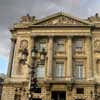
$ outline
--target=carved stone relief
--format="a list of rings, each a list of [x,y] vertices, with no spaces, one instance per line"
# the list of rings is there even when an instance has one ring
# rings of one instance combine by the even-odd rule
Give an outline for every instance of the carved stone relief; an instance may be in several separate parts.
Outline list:
[[[22,40],[20,43],[20,48],[18,53],[18,57],[19,61],[18,63],[17,74],[24,75],[26,75],[28,70],[27,69],[25,64],[23,64],[27,61],[28,51],[28,41],[26,40]],[[26,70],[27,70],[27,71],[26,72]]]
[[[22,49],[28,48],[28,41],[26,40],[22,40],[20,46],[21,50]]]
[[[60,24],[62,25],[73,24],[71,25],[75,24],[79,24],[79,25],[83,24],[75,20],[64,16],[60,16],[60,17],[46,21],[41,23],[43,25],[60,25]]]
[[[96,51],[100,51],[100,40],[95,40],[94,43],[94,47]]]

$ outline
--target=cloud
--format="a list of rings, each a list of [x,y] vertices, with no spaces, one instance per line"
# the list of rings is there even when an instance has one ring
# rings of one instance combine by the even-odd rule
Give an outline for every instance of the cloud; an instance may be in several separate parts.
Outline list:
[[[83,17],[83,18],[89,16],[87,15],[92,15],[98,11],[100,11],[99,3],[100,1],[98,0],[91,0],[91,3],[90,0],[19,0],[21,1],[15,0],[0,0],[0,14],[1,12],[0,17],[0,48],[2,48],[2,50],[0,50],[0,55],[6,55],[8,51],[9,54],[9,46],[10,42],[9,38],[11,37],[9,32],[8,27],[15,22],[18,21],[19,17],[24,15],[28,13],[29,13],[34,16],[34,15],[39,18],[41,18],[56,12],[61,11],[65,11],[63,12],[74,14],[72,15]],[[8,46],[8,49],[6,53],[4,49],[7,49]]]
[[[19,17],[20,17],[27,14],[28,13],[33,16],[35,16],[39,18],[41,18],[51,14],[55,13],[59,11],[63,11],[67,13],[69,13],[75,16],[78,16],[82,18],[85,18],[92,15],[97,12],[100,12],[100,0],[90,0],[92,1],[88,0],[19,0],[21,1],[17,0],[0,0],[0,56],[4,56],[6,58],[7,56],[7,59],[9,54],[10,48],[10,37],[11,37],[10,33],[8,29],[9,26],[17,21],[18,21]]]

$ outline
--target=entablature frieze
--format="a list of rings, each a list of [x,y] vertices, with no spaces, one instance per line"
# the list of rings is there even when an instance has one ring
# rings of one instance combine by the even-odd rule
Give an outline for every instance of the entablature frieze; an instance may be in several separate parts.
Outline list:
[[[53,37],[51,38],[59,36],[66,37],[67,38],[68,37],[73,38],[74,36],[78,36],[82,37],[80,36],[85,37],[91,37],[93,36],[89,33],[58,33],[60,32],[52,33],[44,33],[46,32],[42,33],[39,33],[35,32],[37,33],[25,34],[19,34],[21,33],[17,34],[17,37],[35,37],[33,38],[41,36],[49,37]]]
[[[86,29],[33,29],[31,30],[20,30],[16,31],[16,35],[29,36],[91,36],[92,35],[90,30],[88,29],[84,30]]]
[[[33,36],[90,36],[91,38],[91,34],[89,33],[75,33],[73,32],[74,33],[69,32],[71,33],[63,32],[56,32],[50,33],[52,32],[46,33],[47,32],[39,33],[38,32],[30,34]]]

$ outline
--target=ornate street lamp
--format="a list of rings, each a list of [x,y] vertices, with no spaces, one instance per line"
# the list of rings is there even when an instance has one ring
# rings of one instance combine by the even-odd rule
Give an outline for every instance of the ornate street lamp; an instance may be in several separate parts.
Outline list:
[[[90,92],[91,94],[91,98],[95,97],[94,98],[94,100],[100,100],[100,93],[96,93],[92,91]]]
[[[25,64],[25,61],[27,61],[28,51],[26,48],[20,51],[20,53],[21,58],[20,59],[20,63]]]
[[[40,56],[41,64],[44,64],[45,62],[46,51],[45,50],[44,47],[40,53]]]
[[[31,56],[34,61],[35,62],[31,65],[33,66],[29,68],[31,68],[30,77],[30,85],[29,83],[30,87],[29,85],[30,88],[29,90],[30,92],[29,96],[30,94],[29,99],[30,100],[32,100],[32,92],[36,92],[41,90],[40,89],[37,83],[38,82],[36,76],[35,78],[35,73],[34,69],[35,71],[35,66],[37,66],[35,63],[36,55],[38,52],[35,46],[34,47],[31,52]],[[43,65],[45,61],[45,56],[46,54],[45,49],[41,49],[43,50],[40,52],[40,60]]]
[[[29,82],[29,96],[28,94],[29,100],[32,100],[32,93],[35,92],[40,91],[40,89],[37,83],[37,78],[35,76],[35,66],[37,66],[36,62],[35,64],[36,56],[36,55],[38,52],[35,46],[34,47],[31,51],[31,56],[32,58],[34,63],[30,64],[32,65],[26,63],[28,54],[28,50],[26,49],[24,49],[20,51],[21,53],[20,63],[25,64],[27,64],[31,70],[30,72],[30,76],[29,79],[30,77]],[[42,49],[42,51],[38,53],[40,53],[40,58],[41,64],[45,64],[45,56],[46,54],[45,49]]]
[[[68,82],[67,85],[67,89],[70,91],[72,91],[75,84],[74,82]]]
[[[36,56],[37,50],[35,46],[34,47],[31,52],[31,57],[34,59]]]

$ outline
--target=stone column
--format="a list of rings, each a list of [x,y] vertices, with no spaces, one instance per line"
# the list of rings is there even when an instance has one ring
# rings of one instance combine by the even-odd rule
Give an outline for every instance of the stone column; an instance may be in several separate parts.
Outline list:
[[[92,64],[92,41],[91,37],[87,37],[87,79],[90,80],[91,80],[92,76],[92,69],[93,71]]]
[[[67,79],[69,79],[69,81],[72,77],[72,37],[68,37],[68,41],[67,54],[67,72],[66,70],[67,74]]]
[[[28,60],[28,64],[31,64],[32,62],[31,54],[31,50],[34,48],[35,44],[35,40],[33,39],[36,37],[30,37],[28,45],[29,45],[28,50],[29,48],[29,53]]]
[[[47,76],[48,78],[52,78],[52,73],[53,61],[53,37],[49,37],[48,50],[48,61],[47,72]]]
[[[28,53],[29,53],[28,58],[26,63],[27,63],[27,69],[28,71],[27,71],[28,73],[27,73],[27,78],[29,78],[30,76],[29,72],[32,70],[29,68],[30,66],[32,66],[32,57],[31,57],[31,51],[32,51],[32,49],[34,48],[34,45],[35,45],[35,39],[34,39],[35,37],[30,37],[28,44],[29,46],[28,46],[28,50],[29,52]],[[29,66],[29,67],[28,66]]]
[[[10,52],[9,61],[8,68],[7,77],[11,77],[12,67],[14,54],[15,47],[16,39],[12,38],[11,41],[11,48]]]

